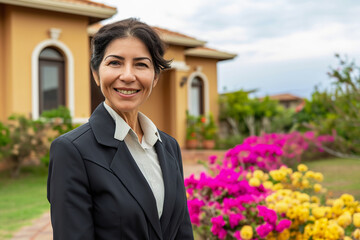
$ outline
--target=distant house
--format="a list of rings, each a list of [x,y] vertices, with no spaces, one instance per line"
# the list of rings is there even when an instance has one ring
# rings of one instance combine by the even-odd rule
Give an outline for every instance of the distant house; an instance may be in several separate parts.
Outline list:
[[[279,94],[275,95],[268,95],[269,99],[278,101],[281,105],[288,109],[290,108],[295,109],[304,104],[304,99],[300,97],[290,94]]]
[[[0,0],[0,121],[4,121],[13,113],[21,113],[36,119],[40,116],[42,111],[56,108],[60,105],[68,106],[75,122],[86,122],[94,108],[103,100],[102,96],[91,77],[89,64],[90,56],[90,40],[101,25],[97,22],[112,17],[116,12],[115,8],[88,0]],[[141,110],[151,118],[159,128],[177,138],[181,146],[185,144],[186,116],[186,110],[195,115],[205,114],[211,111],[216,119],[218,115],[217,92],[217,62],[234,58],[237,55],[210,49],[205,46],[206,42],[183,34],[154,26],[168,46],[165,55],[166,59],[173,59],[172,68],[163,73],[159,82],[148,101]]]

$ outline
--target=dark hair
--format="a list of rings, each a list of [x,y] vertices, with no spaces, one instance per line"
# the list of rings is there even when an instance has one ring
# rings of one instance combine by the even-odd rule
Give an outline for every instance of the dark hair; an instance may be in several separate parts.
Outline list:
[[[153,63],[154,67],[155,73],[159,74],[161,70],[170,68],[170,61],[166,60],[163,58],[165,50],[164,44],[157,33],[148,25],[138,20],[133,18],[123,20],[119,21],[103,26],[95,35],[92,40],[92,45],[91,68],[97,72],[104,56],[105,51],[107,47],[113,40],[121,38],[131,37],[135,37],[144,43],[148,50],[152,58]]]

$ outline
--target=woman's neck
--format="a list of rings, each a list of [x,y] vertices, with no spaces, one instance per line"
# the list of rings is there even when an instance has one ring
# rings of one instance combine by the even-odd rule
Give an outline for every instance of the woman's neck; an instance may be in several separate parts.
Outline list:
[[[138,137],[139,142],[141,143],[143,135],[143,133],[138,117],[138,111],[133,111],[135,112],[116,112],[120,115],[119,116],[123,118],[123,119],[130,127],[136,134]]]

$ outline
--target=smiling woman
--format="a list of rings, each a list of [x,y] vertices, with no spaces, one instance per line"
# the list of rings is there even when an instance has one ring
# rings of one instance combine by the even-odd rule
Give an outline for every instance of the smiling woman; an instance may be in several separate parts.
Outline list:
[[[48,185],[48,198],[51,205],[51,215],[54,239],[194,239],[188,211],[183,178],[183,171],[180,148],[176,140],[163,132],[157,129],[153,122],[137,109],[147,100],[158,81],[161,70],[169,68],[169,62],[163,58],[164,48],[159,36],[147,25],[134,19],[128,19],[103,26],[94,37],[92,44],[93,50],[91,62],[92,72],[95,80],[105,98],[104,102],[99,105],[90,118],[88,123],[56,139],[51,145]]]
[[[138,125],[136,120],[139,106],[149,97],[159,78],[159,73],[156,75],[154,67],[151,59],[151,55],[142,41],[133,37],[127,37],[114,40],[107,47],[104,55],[104,59],[100,64],[98,71],[93,71],[93,75],[96,82],[105,97],[105,103],[115,110],[135,131],[141,143],[142,132]]]

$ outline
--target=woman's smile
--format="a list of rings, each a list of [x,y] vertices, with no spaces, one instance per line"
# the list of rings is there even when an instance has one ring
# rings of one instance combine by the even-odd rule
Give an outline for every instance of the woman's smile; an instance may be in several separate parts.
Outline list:
[[[120,97],[125,98],[131,99],[132,98],[136,96],[137,96],[140,91],[140,90],[131,89],[115,88],[114,89]]]

